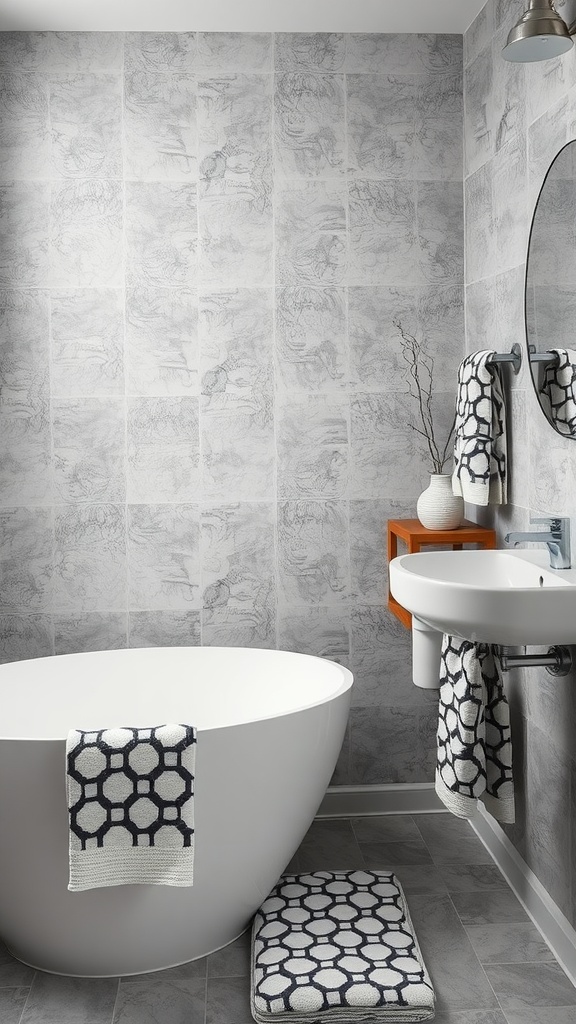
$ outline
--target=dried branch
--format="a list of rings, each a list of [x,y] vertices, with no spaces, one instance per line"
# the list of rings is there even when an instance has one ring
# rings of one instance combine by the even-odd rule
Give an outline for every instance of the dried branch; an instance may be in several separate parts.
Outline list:
[[[407,372],[408,395],[416,401],[422,429],[409,422],[409,426],[426,440],[433,467],[435,473],[442,473],[444,466],[451,456],[451,445],[455,424],[454,418],[446,441],[441,452],[436,439],[432,406],[434,361],[432,356],[425,351],[421,343],[404,329],[399,318],[393,318],[393,323],[400,335],[402,355],[408,367]]]

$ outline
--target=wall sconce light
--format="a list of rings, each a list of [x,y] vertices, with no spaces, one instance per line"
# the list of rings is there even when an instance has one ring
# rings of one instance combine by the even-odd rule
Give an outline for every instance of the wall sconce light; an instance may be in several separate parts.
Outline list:
[[[513,62],[534,62],[559,56],[572,48],[573,42],[571,37],[576,30],[576,23],[568,27],[566,23],[555,10],[553,0],[530,0],[529,7],[509,33],[507,43],[502,52],[504,59]]]

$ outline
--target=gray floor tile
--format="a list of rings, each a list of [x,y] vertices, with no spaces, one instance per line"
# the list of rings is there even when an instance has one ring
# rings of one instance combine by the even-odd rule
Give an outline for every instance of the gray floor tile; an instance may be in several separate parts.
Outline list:
[[[11,955],[4,943],[0,942],[0,988],[15,988],[25,986],[30,986],[34,977],[35,969],[23,964]]]
[[[251,927],[234,942],[220,950],[207,956],[209,978],[218,977],[247,977],[250,972]]]
[[[466,926],[466,930],[477,956],[482,963],[510,963],[554,961],[554,955],[538,930],[530,921],[526,923],[496,924]]]
[[[162,972],[141,976],[126,983],[122,981],[120,985],[113,1024],[204,1024],[206,999],[206,979],[201,977],[191,978],[184,975],[181,967]]]
[[[405,841],[407,842],[371,842],[359,844],[367,868],[375,870],[386,870],[390,863],[413,865],[434,864],[427,847],[423,841],[417,842]]]
[[[298,863],[302,872],[318,870],[350,870],[364,867],[363,857],[349,821],[339,819],[314,821],[297,852]]]
[[[391,861],[387,864],[389,869],[394,872],[406,894],[411,893],[429,894],[437,893],[447,894],[446,884],[440,870],[433,864],[414,865],[400,864]]]
[[[495,864],[463,864],[453,863],[449,864],[443,863],[439,868],[449,892],[476,892],[488,890],[505,889],[509,888],[507,881]]]
[[[558,964],[552,963],[529,964],[485,965],[485,971],[504,1011],[523,1008],[561,1006],[576,1006],[576,989],[570,982]],[[576,1018],[576,1011],[572,1011]]]
[[[350,819],[355,836],[359,843],[388,842],[421,841],[421,835],[413,817],[409,815],[389,815],[371,816]]]
[[[505,890],[489,890],[478,893],[457,892],[450,895],[460,918],[464,925],[496,924],[528,922],[529,918],[516,896],[509,888]]]
[[[493,1010],[477,1010],[455,1011],[437,1014],[434,1019],[434,1024],[507,1024],[505,1016],[501,1010],[495,1009]]]
[[[574,1024],[575,1016],[573,1006],[555,1007],[548,1006],[546,1007],[534,1007],[528,1008],[524,1007],[518,1010],[512,1009],[507,1009],[505,1015],[507,1024]]]
[[[250,988],[246,978],[208,978],[208,985],[206,1011],[206,1024],[252,1024],[252,1018],[250,1009],[249,992]]]
[[[451,815],[437,814],[424,814],[415,816],[416,823],[429,849],[435,863],[445,863],[476,864],[493,863],[490,855],[484,846],[472,830],[467,820],[457,818]]]
[[[447,1011],[488,1009],[497,1008],[497,1000],[448,895],[409,895],[408,900],[410,912],[419,943],[436,992],[438,1013]]]
[[[10,988],[0,989],[0,1021],[4,1024],[19,1024],[21,1016],[29,991],[29,987],[16,987]]]
[[[115,1004],[119,983],[117,979],[75,978],[36,972],[29,996],[22,1015],[21,1024],[110,1024]]]

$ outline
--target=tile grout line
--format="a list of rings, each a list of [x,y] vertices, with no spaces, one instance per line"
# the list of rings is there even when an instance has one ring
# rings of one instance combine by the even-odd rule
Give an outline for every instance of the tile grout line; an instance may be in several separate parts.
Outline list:
[[[33,985],[35,980],[37,976],[37,972],[35,971],[29,986],[28,987],[28,991],[22,1010],[21,1014],[19,1018],[18,1024],[24,1024],[24,1016],[30,997]]]

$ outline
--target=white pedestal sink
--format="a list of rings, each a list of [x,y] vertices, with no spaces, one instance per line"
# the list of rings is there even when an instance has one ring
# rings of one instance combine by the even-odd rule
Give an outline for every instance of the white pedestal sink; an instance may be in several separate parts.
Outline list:
[[[550,569],[547,550],[517,550],[433,551],[399,556],[389,563],[390,588],[394,598],[428,629],[460,636],[473,641],[504,645],[568,645],[576,642],[576,569]],[[420,671],[420,685],[431,686],[438,670],[428,659],[428,672]],[[417,649],[420,640],[417,627],[414,636]]]

